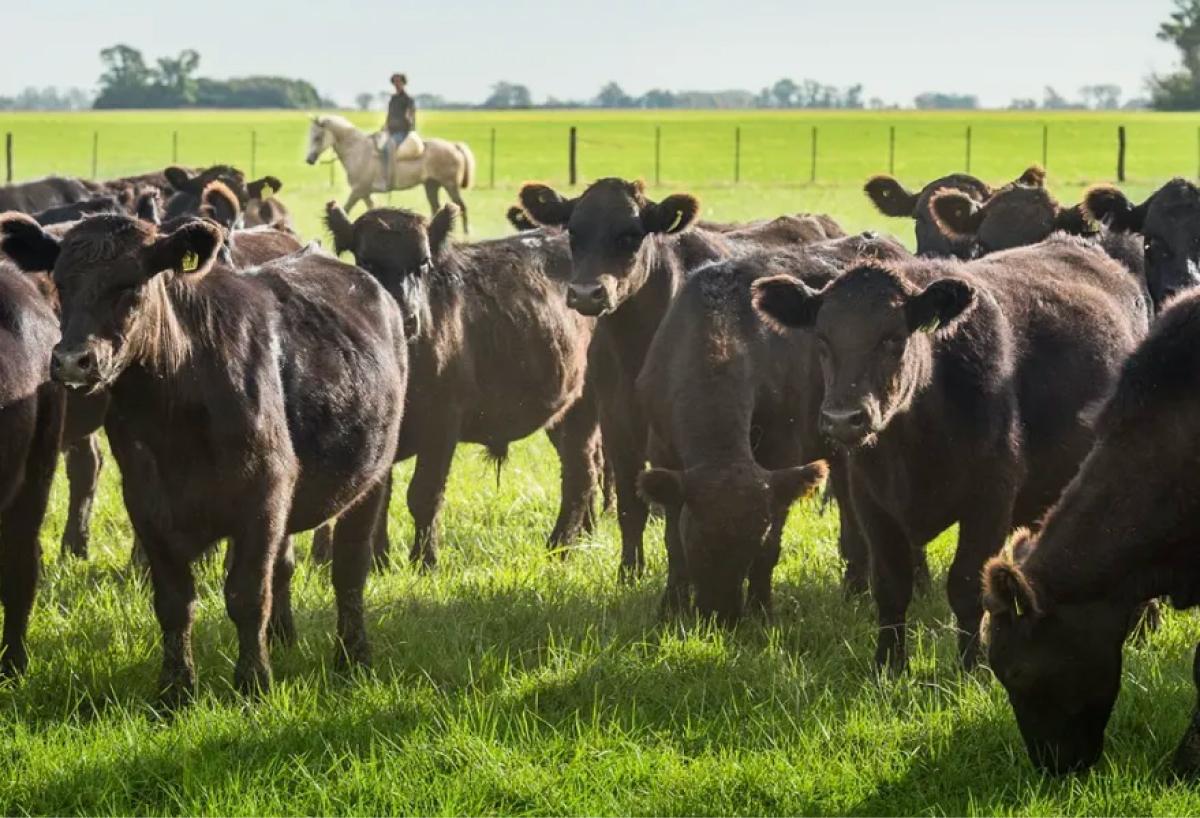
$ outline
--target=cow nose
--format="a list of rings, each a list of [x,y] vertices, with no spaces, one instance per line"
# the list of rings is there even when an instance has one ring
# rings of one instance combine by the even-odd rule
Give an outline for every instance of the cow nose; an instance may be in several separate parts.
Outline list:
[[[826,434],[839,439],[855,439],[861,437],[868,427],[869,417],[865,409],[859,408],[848,410],[822,410],[821,417],[821,423],[822,429]]]
[[[94,380],[96,369],[95,358],[86,350],[64,350],[57,347],[53,352],[51,362],[51,377],[56,381],[63,384],[76,386],[87,384]]]
[[[568,306],[588,315],[597,315],[607,307],[607,294],[603,286],[599,283],[587,283],[585,284],[571,284],[568,288],[567,300]]]

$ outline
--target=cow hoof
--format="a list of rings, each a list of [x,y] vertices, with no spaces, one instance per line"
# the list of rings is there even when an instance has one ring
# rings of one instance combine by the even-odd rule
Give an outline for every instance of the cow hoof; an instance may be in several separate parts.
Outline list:
[[[297,640],[297,632],[291,615],[286,617],[272,618],[268,625],[268,635],[271,642],[275,645],[286,648],[294,646]]]
[[[241,694],[249,696],[258,696],[267,693],[271,687],[272,679],[270,668],[262,665],[243,665],[240,661],[234,675],[234,688]]]
[[[1172,772],[1181,779],[1194,780],[1200,779],[1200,733],[1193,724],[1188,729],[1175,752],[1172,762]]]
[[[334,665],[340,672],[357,668],[369,668],[371,664],[370,647],[364,638],[349,640],[339,640],[339,645],[335,648]]]
[[[28,657],[25,650],[8,647],[0,657],[0,680],[16,678],[24,674],[28,666]]]
[[[176,673],[160,677],[158,703],[165,710],[172,711],[188,705],[194,699],[196,691],[196,684],[194,676],[189,673],[184,674]]]

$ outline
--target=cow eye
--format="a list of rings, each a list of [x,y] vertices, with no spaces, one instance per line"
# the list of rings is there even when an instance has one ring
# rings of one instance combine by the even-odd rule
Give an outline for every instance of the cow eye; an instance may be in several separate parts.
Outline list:
[[[641,244],[643,237],[641,233],[631,231],[623,234],[619,237],[618,241],[621,246],[628,250],[636,250]]]

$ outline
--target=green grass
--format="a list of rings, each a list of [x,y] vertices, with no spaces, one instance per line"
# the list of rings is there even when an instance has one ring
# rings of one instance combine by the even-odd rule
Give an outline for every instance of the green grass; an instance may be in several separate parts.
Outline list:
[[[203,567],[195,640],[201,694],[194,705],[171,717],[152,709],[160,653],[147,589],[127,568],[131,536],[114,467],[106,468],[93,529],[93,559],[85,564],[57,559],[67,491],[60,476],[44,536],[46,572],[32,626],[30,674],[0,689],[0,813],[99,814],[505,814],[974,814],[1194,814],[1200,811],[1200,792],[1170,779],[1166,762],[1191,713],[1190,657],[1200,629],[1192,615],[1171,613],[1147,644],[1128,648],[1124,683],[1102,764],[1089,776],[1045,780],[1029,766],[1003,692],[987,671],[959,674],[943,583],[954,538],[948,533],[931,547],[935,588],[914,604],[912,673],[898,680],[879,680],[872,672],[873,610],[868,600],[846,602],[839,591],[835,517],[806,502],[793,513],[777,578],[777,616],[771,626],[747,622],[733,632],[658,623],[655,609],[664,571],[659,523],[648,530],[649,576],[631,587],[616,583],[617,531],[612,517],[564,563],[547,559],[542,546],[558,501],[555,457],[541,436],[516,445],[500,486],[476,448],[464,447],[455,462],[445,512],[443,562],[430,577],[401,568],[370,579],[367,609],[376,658],[373,672],[346,679],[332,670],[333,598],[327,571],[309,566],[304,535],[295,594],[300,643],[274,655],[276,686],[263,701],[246,701],[229,688],[236,644],[220,592],[219,559]],[[917,181],[958,166],[958,147],[937,154],[942,134],[960,133],[965,120],[949,116],[787,116],[743,114],[676,114],[662,120],[665,146],[680,144],[663,167],[671,188],[699,190],[714,218],[737,218],[803,209],[828,210],[850,226],[892,229],[911,241],[911,227],[874,216],[858,191],[863,175],[886,168],[886,127],[895,122],[900,146],[923,139],[927,153],[898,152],[897,174]],[[0,117],[0,128],[17,134],[19,174],[89,172],[90,132],[97,129],[114,156],[101,175],[139,171],[170,159],[170,131],[180,123],[180,162],[247,161],[249,128],[260,131],[258,169],[284,178],[284,198],[311,236],[328,187],[328,169],[302,165],[303,119],[294,115],[208,113]],[[481,234],[502,233],[502,212],[525,177],[562,181],[566,124],[580,123],[583,173],[652,174],[652,114],[423,115],[423,130],[472,140],[487,184],[486,133],[494,125],[506,169],[495,189],[471,193]],[[1196,118],[1132,116],[1053,118],[1051,134],[1075,135],[1080,150],[1050,155],[1051,182],[1064,198],[1108,174],[1109,137],[1119,120],[1130,124],[1132,187],[1145,189],[1194,165]],[[773,157],[786,155],[786,137],[819,121],[833,170],[844,156],[845,172],[813,186],[797,181],[808,169],[747,160],[743,186],[720,180],[722,141],[740,120],[746,152],[759,139],[774,139]],[[989,179],[1008,179],[1041,154],[1039,117],[976,115],[977,167]],[[390,532],[401,555],[413,531],[398,487]],[[418,205],[420,194],[396,194],[394,202]]]

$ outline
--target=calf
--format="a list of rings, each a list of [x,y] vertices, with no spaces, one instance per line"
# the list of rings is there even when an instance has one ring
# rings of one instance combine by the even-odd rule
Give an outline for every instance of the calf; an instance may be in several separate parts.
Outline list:
[[[1096,247],[1071,237],[1056,237],[1037,246],[997,253],[972,263],[921,260],[891,264],[870,262],[857,266],[818,292],[790,276],[756,282],[756,304],[762,313],[781,324],[811,332],[821,358],[824,386],[820,420],[824,432],[847,450],[852,504],[869,547],[879,631],[875,660],[879,666],[900,670],[906,663],[905,620],[912,593],[912,552],[954,523],[960,523],[959,545],[948,575],[948,594],[959,626],[959,651],[965,667],[975,663],[981,610],[979,577],[984,562],[999,550],[1013,525],[1035,522],[1074,474],[1092,442],[1092,434],[1079,412],[1104,395],[1122,361],[1146,330],[1148,318],[1137,286],[1124,268]]]
[[[411,341],[412,370],[409,399],[396,457],[418,459],[408,491],[408,503],[416,528],[409,559],[426,567],[435,564],[437,520],[454,451],[460,441],[483,444],[499,461],[511,443],[542,429],[552,429],[562,468],[560,510],[548,544],[559,549],[591,523],[599,441],[594,399],[585,390],[588,348],[596,322],[566,308],[563,296],[571,265],[565,235],[551,238],[518,237],[460,245],[450,239],[456,208],[444,206],[431,221],[404,209],[372,209],[351,223],[342,209],[330,201],[325,215],[337,252],[348,252],[399,302]]]
[[[8,264],[0,264],[0,606],[3,612],[3,633],[0,642],[0,678],[25,671],[28,661],[25,638],[39,578],[40,554],[38,535],[46,512],[62,431],[65,395],[61,387],[49,381],[50,354],[59,336],[58,321],[33,280]]]
[[[680,508],[682,555],[670,562],[679,570],[668,578],[668,595],[681,597],[667,604],[684,607],[690,584],[699,611],[729,624],[741,616],[747,579],[752,611],[770,612],[771,576],[779,556],[781,534],[792,502],[824,474],[824,466],[797,467],[806,461],[837,456],[817,427],[823,386],[813,341],[802,333],[775,334],[760,318],[751,304],[751,284],[769,275],[788,274],[820,289],[853,260],[862,257],[895,260],[909,256],[896,242],[866,234],[820,243],[792,251],[759,252],[707,265],[695,272],[683,286],[659,328],[637,383],[651,426],[651,460],[671,467],[651,469],[638,480],[643,495],[666,508]],[[866,561],[849,501],[844,463],[835,465],[834,491],[841,514],[841,535],[849,585],[865,587]]]
[[[918,194],[907,190],[894,177],[883,175],[873,177],[865,184],[864,191],[879,211],[885,215],[897,218],[910,218],[915,220],[917,251],[920,256],[970,258],[970,245],[948,236],[937,228],[931,208],[931,200],[938,191],[951,190],[958,192],[978,204],[986,202],[994,192],[991,187],[977,178],[968,174],[952,174],[929,183]],[[1039,167],[1029,167],[1017,181],[1027,184],[1040,184],[1045,174]]]
[[[642,183],[610,178],[594,182],[579,198],[567,199],[543,184],[528,184],[520,191],[520,201],[526,213],[540,225],[567,228],[573,268],[566,304],[586,316],[600,318],[589,354],[589,372],[596,384],[605,452],[613,465],[622,542],[621,574],[626,577],[644,570],[642,538],[648,510],[637,489],[637,479],[645,464],[649,425],[637,401],[636,382],[657,327],[688,272],[707,262],[729,256],[740,248],[753,248],[762,228],[748,227],[733,235],[692,228],[699,211],[699,202],[691,195],[677,194],[655,203],[647,198]],[[771,240],[785,244],[800,241],[802,235],[815,236],[808,219],[795,217],[771,223],[765,230]],[[673,509],[667,509],[668,538],[676,535]],[[669,554],[679,550],[669,545]]]
[[[290,553],[280,554],[289,534],[342,514],[334,549],[333,579],[338,611],[338,661],[367,662],[368,648],[363,617],[363,587],[370,562],[370,544],[401,421],[408,370],[402,317],[393,300],[365,273],[321,254],[298,253],[242,276],[216,263],[223,237],[220,227],[203,220],[186,221],[169,234],[133,218],[101,215],[77,223],[60,241],[24,216],[0,217],[3,250],[23,267],[52,270],[63,305],[63,336],[54,352],[50,373],[57,381],[81,390],[107,389],[112,398],[105,427],[121,471],[127,509],[148,558],[163,641],[162,691],[169,702],[186,696],[195,688],[190,642],[195,593],[190,564],[214,542],[229,536],[233,554],[225,585],[226,607],[238,630],[239,650],[234,679],[239,690],[263,689],[271,680],[266,641],[269,614],[274,627],[285,606],[292,563]]]
[[[1092,766],[1102,753],[1105,729],[1121,686],[1122,645],[1142,603],[1166,595],[1179,610],[1200,605],[1200,575],[1194,549],[1200,533],[1200,499],[1194,489],[1194,466],[1200,456],[1200,294],[1192,291],[1169,306],[1121,370],[1115,389],[1096,415],[1096,443],[1077,475],[1045,518],[1037,537],[1019,536],[1007,552],[989,562],[984,575],[985,635],[991,667],[1006,689],[1030,757],[1042,769],[1060,773]],[[1176,770],[1190,777],[1200,775],[1200,710],[1198,706],[1175,754]],[[1200,692],[1200,644],[1193,665],[1193,681]]]
[[[1200,188],[1188,180],[1177,178],[1170,181],[1140,204],[1135,206],[1120,190],[1110,186],[1096,186],[1087,192],[1082,206],[1090,217],[1106,225],[1110,231],[1128,234],[1142,241],[1146,281],[1156,312],[1161,312],[1172,298],[1200,284],[1200,232],[1196,227],[1200,212]]]

